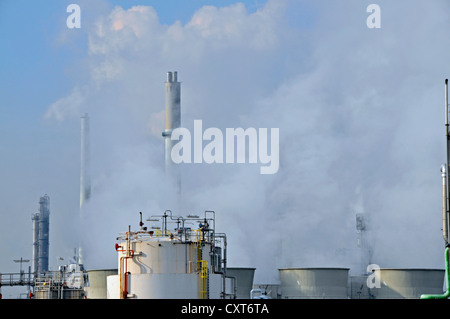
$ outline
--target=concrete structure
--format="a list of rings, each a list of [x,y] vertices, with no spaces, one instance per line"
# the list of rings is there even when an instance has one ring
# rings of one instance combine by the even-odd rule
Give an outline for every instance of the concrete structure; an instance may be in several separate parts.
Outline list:
[[[375,275],[379,277],[380,287],[372,289],[376,299],[418,299],[423,294],[442,294],[443,292],[445,270],[441,269],[405,269],[384,268],[380,269],[375,269]]]
[[[281,268],[279,272],[281,284],[281,299],[347,299],[348,297],[347,289],[348,283],[348,276],[349,268]]]

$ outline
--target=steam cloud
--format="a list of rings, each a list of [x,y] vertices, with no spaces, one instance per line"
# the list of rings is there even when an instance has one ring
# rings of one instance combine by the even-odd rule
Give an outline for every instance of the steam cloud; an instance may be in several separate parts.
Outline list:
[[[330,266],[353,267],[358,264],[359,253],[356,244],[355,212],[371,214],[373,262],[383,267],[441,267],[441,183],[439,169],[444,160],[443,115],[443,80],[450,70],[445,55],[450,45],[444,33],[450,25],[447,2],[377,1],[382,9],[382,29],[372,30],[365,25],[367,3],[363,1],[270,1],[252,14],[240,3],[224,7],[205,6],[196,11],[188,23],[161,24],[153,7],[137,6],[127,9],[118,6],[88,24],[88,53],[85,59],[84,84],[50,106],[46,113],[57,120],[76,121],[83,111],[91,117],[91,148],[92,196],[82,217],[81,226],[88,268],[117,268],[114,238],[130,224],[136,227],[140,210],[147,217],[171,208],[177,216],[214,210],[216,214],[216,231],[228,233],[228,266],[257,267],[255,282],[275,282],[278,267]],[[164,81],[166,71],[177,70],[182,86],[182,126],[192,129],[194,119],[201,119],[206,127],[277,127],[280,133],[280,169],[274,176],[260,175],[258,165],[183,165],[180,211],[174,210],[174,186],[164,176],[164,145],[161,133],[164,129]],[[74,108],[80,108],[80,114],[73,115]]]

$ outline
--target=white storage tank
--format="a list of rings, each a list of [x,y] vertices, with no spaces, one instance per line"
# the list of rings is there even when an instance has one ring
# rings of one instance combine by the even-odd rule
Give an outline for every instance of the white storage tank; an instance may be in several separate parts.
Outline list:
[[[214,218],[205,218],[200,220],[199,229],[193,231],[189,228],[183,227],[187,218],[173,217],[169,210],[169,214],[162,215],[163,225],[162,230],[148,231],[140,221],[141,229],[134,232],[130,230],[123,236],[118,237],[119,242],[115,246],[118,256],[118,274],[107,276],[107,298],[180,299],[217,299],[222,297],[224,292],[222,288],[225,281],[222,269],[222,245],[226,240],[226,235],[214,233]],[[168,219],[177,224],[177,228],[173,231],[167,231],[167,225]],[[193,223],[194,219],[189,219],[189,223]]]
[[[375,278],[379,278],[379,288],[371,289],[377,299],[419,299],[422,294],[442,294],[444,290],[445,269],[407,269],[385,268],[374,269]]]
[[[280,288],[282,299],[348,299],[347,289],[349,268],[280,268],[279,272],[281,284]]]

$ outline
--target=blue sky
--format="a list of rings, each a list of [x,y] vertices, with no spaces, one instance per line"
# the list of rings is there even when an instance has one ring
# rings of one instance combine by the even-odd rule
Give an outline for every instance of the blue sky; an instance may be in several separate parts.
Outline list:
[[[381,8],[382,28],[374,30],[366,27],[368,1],[301,0],[259,1],[123,1],[116,0],[43,1],[5,0],[0,2],[0,140],[2,177],[0,181],[0,253],[5,257],[0,262],[0,272],[13,272],[18,267],[11,260],[31,257],[31,214],[36,213],[39,197],[48,192],[51,202],[51,267],[55,267],[57,255],[70,256],[79,234],[94,242],[88,254],[102,257],[92,261],[88,268],[114,267],[116,255],[106,247],[113,247],[116,235],[134,221],[139,210],[148,215],[170,209],[170,183],[163,178],[163,125],[165,72],[178,70],[182,86],[183,124],[190,129],[194,119],[203,119],[205,127],[276,127],[280,129],[280,171],[272,176],[260,176],[253,165],[193,165],[184,167],[185,199],[182,215],[209,209],[217,210],[221,228],[229,237],[231,266],[262,266],[255,275],[262,280],[275,281],[277,267],[319,265],[328,267],[330,260],[347,267],[358,264],[359,253],[355,248],[354,212],[371,212],[376,233],[374,242],[374,261],[385,267],[440,267],[442,259],[440,225],[440,166],[444,159],[442,114],[443,84],[450,71],[447,54],[450,45],[445,32],[450,26],[447,1],[377,1]],[[73,219],[79,211],[80,115],[88,111],[91,119],[93,195],[88,216],[80,231]],[[81,29],[66,28],[67,5],[78,2],[82,11]],[[255,234],[266,234],[258,241],[248,241],[249,226]],[[411,240],[422,244],[412,247]]]
[[[72,1],[47,0],[38,2],[34,1],[7,1],[0,3],[0,37],[2,41],[2,49],[1,56],[3,61],[7,61],[1,71],[1,89],[2,97],[6,98],[4,105],[16,106],[8,109],[9,113],[14,108],[14,114],[25,114],[39,116],[38,109],[29,105],[32,100],[34,105],[45,105],[50,103],[58,93],[68,89],[71,85],[67,75],[70,62],[85,54],[83,50],[86,46],[86,37],[75,38],[76,44],[59,45],[55,44],[55,38],[65,25],[65,21],[68,15],[66,8]],[[138,4],[152,6],[157,10],[160,21],[164,24],[171,24],[177,20],[186,23],[190,18],[195,10],[205,5],[215,5],[226,6],[234,1],[119,1],[104,2],[100,7],[104,9],[119,5],[126,9]],[[263,3],[256,1],[244,1],[249,13],[261,7]],[[11,89],[23,86],[27,86],[27,94],[23,94]],[[89,19],[94,14],[84,9],[82,19]],[[98,7],[93,6],[97,13]]]

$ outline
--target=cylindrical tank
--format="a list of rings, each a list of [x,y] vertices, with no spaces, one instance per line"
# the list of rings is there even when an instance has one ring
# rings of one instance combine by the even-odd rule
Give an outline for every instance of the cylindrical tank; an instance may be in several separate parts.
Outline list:
[[[107,276],[112,275],[118,275],[118,269],[100,269],[96,270],[87,270],[89,282],[89,286],[85,287],[86,294],[88,299],[107,299]]]
[[[383,268],[379,269],[375,269],[375,276],[379,276],[379,287],[372,289],[373,292],[376,298],[381,299],[418,299],[423,294],[442,294],[443,292],[445,270],[441,269],[406,269]]]
[[[201,282],[198,275],[194,273],[166,273],[168,274],[161,273],[157,274],[130,274],[128,277],[128,291],[127,298],[140,299],[199,299],[202,291]],[[217,299],[221,298],[221,287],[222,277],[217,274],[210,274],[208,278],[208,299]],[[120,277],[117,275],[107,276],[107,299],[120,299]]]
[[[236,299],[250,299],[250,292],[253,286],[255,268],[231,267],[227,267],[226,272],[227,277],[236,277],[236,284],[237,288],[236,293]]]
[[[203,255],[197,258],[197,254],[198,250],[194,242],[188,242],[184,243],[179,240],[168,237],[155,237],[141,240],[131,240],[131,248],[135,256],[126,262],[127,271],[133,274],[139,274],[176,273],[191,273],[197,271],[197,260],[210,258],[208,252],[212,249],[209,243],[202,244],[202,249]],[[123,249],[119,249],[118,259],[119,263],[125,263],[124,257],[126,253]],[[125,242],[120,246],[124,249]]]
[[[212,249],[211,242],[205,241],[183,241],[177,236],[148,236],[148,231],[137,235],[130,235],[130,240],[121,242],[117,246],[119,270],[117,275],[107,276],[107,298],[112,299],[124,297],[128,298],[151,299],[189,299],[206,298],[215,299],[221,297],[222,287],[222,275],[211,272]]]
[[[279,272],[281,284],[280,290],[281,290],[282,299],[348,299],[347,290],[349,268],[281,268]]]

